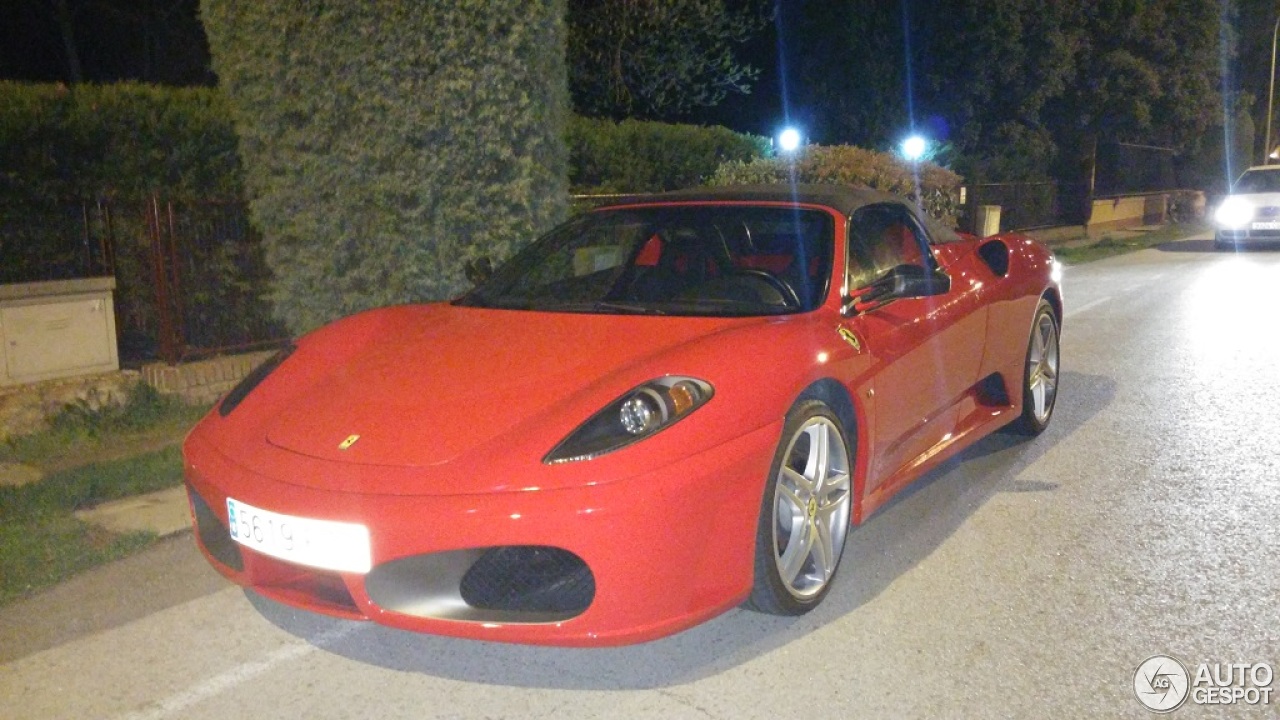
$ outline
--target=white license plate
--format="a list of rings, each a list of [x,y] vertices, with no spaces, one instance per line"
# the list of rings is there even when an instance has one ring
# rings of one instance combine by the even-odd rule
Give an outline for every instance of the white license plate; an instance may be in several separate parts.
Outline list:
[[[291,516],[260,509],[228,497],[227,503],[230,531],[233,540],[258,552],[298,564],[340,572],[367,573],[371,567],[370,535],[364,525]]]
[[[1280,222],[1253,222],[1250,229],[1257,230],[1280,230]]]

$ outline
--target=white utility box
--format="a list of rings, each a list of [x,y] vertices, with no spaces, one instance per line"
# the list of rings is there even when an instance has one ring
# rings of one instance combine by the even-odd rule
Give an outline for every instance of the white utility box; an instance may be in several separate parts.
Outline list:
[[[113,297],[115,278],[105,277],[72,280],[0,285],[0,381],[0,386],[21,384],[44,380],[115,371],[119,368]]]
[[[975,229],[976,234],[981,237],[988,237],[994,235],[999,234],[1000,230],[1001,214],[1001,206],[997,205],[982,205],[977,207]]]

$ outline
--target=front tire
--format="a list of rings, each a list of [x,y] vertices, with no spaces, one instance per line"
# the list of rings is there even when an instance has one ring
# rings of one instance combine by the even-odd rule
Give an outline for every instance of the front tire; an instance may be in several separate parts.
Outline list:
[[[757,533],[754,586],[745,606],[761,612],[778,615],[800,615],[818,606],[829,590],[841,558],[851,518],[853,454],[841,419],[822,401],[801,400],[789,412],[765,488]]]
[[[1041,299],[1034,318],[1025,361],[1022,394],[1022,415],[1010,426],[1013,431],[1023,435],[1036,436],[1046,429],[1051,419],[1056,402],[1059,371],[1059,338],[1060,322],[1052,305],[1046,299]]]

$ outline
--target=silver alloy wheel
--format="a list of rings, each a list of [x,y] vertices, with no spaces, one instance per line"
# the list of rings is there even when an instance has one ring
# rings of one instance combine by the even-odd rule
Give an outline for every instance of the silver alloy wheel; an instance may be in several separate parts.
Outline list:
[[[1051,313],[1043,312],[1038,316],[1027,358],[1028,367],[1027,371],[1028,387],[1032,403],[1032,412],[1037,423],[1046,424],[1052,412],[1057,391],[1059,364],[1059,343],[1056,323]]]
[[[773,537],[774,561],[782,583],[793,597],[801,600],[814,597],[824,589],[838,566],[850,520],[851,476],[846,446],[838,428],[827,418],[818,415],[804,423],[790,439],[775,483]]]

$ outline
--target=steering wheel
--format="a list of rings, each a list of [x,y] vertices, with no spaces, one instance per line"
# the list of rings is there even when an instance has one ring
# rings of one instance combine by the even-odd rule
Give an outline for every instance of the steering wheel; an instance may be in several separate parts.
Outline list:
[[[736,268],[727,278],[733,278],[738,277],[755,279],[764,281],[777,291],[784,305],[790,307],[798,308],[802,305],[797,294],[792,286],[774,275],[763,270],[750,268]]]

